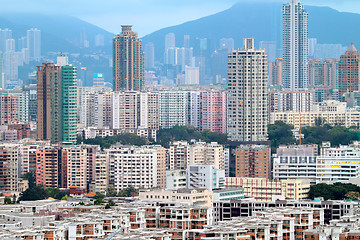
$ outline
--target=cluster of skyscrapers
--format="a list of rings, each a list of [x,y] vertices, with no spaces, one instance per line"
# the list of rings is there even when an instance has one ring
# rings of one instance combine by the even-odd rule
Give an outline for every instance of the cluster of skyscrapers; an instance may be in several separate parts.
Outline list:
[[[41,58],[41,33],[39,29],[33,28],[27,30],[27,35],[18,39],[17,41],[13,38],[12,29],[0,29],[0,83],[0,87],[10,89],[15,88],[23,84],[19,81],[19,67],[29,63],[30,61],[34,61],[39,62]]]

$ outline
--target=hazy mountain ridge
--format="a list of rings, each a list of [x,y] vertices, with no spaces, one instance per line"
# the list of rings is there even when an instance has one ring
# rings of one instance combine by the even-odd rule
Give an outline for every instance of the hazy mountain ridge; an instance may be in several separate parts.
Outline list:
[[[26,30],[33,28],[37,28],[41,30],[42,38],[42,54],[50,51],[57,52],[82,53],[87,53],[93,50],[95,35],[100,34],[104,35],[105,46],[101,48],[109,54],[111,54],[111,39],[113,34],[108,32],[101,28],[74,17],[63,15],[30,14],[32,13],[25,14],[19,13],[0,13],[0,28],[10,28],[13,32],[13,38],[17,41],[19,37],[26,36]],[[80,43],[81,35],[84,35],[85,31],[87,41],[90,41],[90,48],[83,48]]]
[[[164,50],[164,38],[167,33],[172,32],[176,34],[176,46],[183,46],[183,35],[189,34],[193,45],[196,38],[205,38],[212,39],[211,47],[218,47],[220,39],[224,37],[232,37],[235,41],[235,47],[242,47],[242,38],[247,37],[254,37],[257,43],[260,41],[276,41],[279,49],[281,48],[282,40],[282,4],[276,3],[258,3],[241,2],[226,10],[212,15],[178,25],[159,30],[142,38],[144,43],[151,42],[155,44],[155,48],[157,58],[162,57]],[[318,43],[339,43],[347,46],[352,42],[360,46],[360,32],[356,30],[360,24],[360,14],[341,12],[328,7],[304,6],[309,13],[309,38],[318,38]]]

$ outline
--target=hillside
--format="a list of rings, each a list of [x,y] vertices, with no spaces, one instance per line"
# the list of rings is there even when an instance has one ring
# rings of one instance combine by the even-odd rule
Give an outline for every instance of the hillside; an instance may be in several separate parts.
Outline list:
[[[162,56],[164,51],[164,38],[167,33],[172,32],[176,34],[176,46],[183,46],[183,35],[190,34],[193,46],[196,38],[207,38],[211,40],[211,48],[218,46],[219,39],[226,37],[232,37],[235,41],[235,47],[242,47],[242,38],[247,37],[254,37],[256,42],[263,41],[276,41],[279,49],[281,47],[282,41],[282,5],[278,3],[261,3],[239,2],[229,9],[215,14],[179,25],[161,29],[142,38],[144,43],[151,42],[155,43],[156,57],[158,58]],[[356,14],[337,11],[327,7],[305,6],[309,14],[309,37],[314,38],[318,38],[318,43],[340,43],[347,46],[351,41],[360,46],[360,32],[355,30],[360,24],[360,14]]]
[[[63,15],[28,14],[12,13],[1,13],[0,22],[0,28],[10,28],[13,32],[13,38],[17,40],[19,38],[26,35],[26,30],[36,27],[41,30],[42,38],[42,53],[52,52],[89,53],[93,51],[94,45],[94,39],[97,34],[102,34],[105,38],[105,47],[100,49],[111,55],[111,39],[113,34],[106,31],[96,26],[74,17]],[[80,40],[85,34],[87,39],[90,43],[90,48],[88,49],[81,48]]]

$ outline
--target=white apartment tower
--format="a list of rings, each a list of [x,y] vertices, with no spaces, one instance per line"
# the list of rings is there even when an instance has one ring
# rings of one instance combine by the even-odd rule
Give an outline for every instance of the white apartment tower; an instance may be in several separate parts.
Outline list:
[[[308,74],[308,14],[299,0],[292,0],[287,4],[283,4],[283,74],[282,72],[283,80],[283,84],[285,88],[294,91],[308,88],[308,83],[309,79]]]
[[[40,61],[41,57],[41,31],[35,28],[36,29],[32,28],[31,29],[27,31],[27,47],[29,50],[29,54],[30,60],[36,61]]]
[[[254,46],[254,39],[244,39],[244,45],[243,50],[233,50],[228,57],[228,116],[228,132],[229,140],[234,141],[267,141],[268,110],[267,82],[268,76],[268,65],[267,56],[264,50],[257,50]]]

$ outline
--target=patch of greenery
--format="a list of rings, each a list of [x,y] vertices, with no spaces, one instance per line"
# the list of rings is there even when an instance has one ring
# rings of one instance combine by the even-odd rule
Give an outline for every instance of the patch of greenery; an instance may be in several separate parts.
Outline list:
[[[171,142],[176,141],[185,141],[189,142],[194,139],[195,140],[200,140],[208,143],[213,142],[217,142],[220,144],[226,144],[228,140],[227,139],[227,134],[212,132],[210,130],[206,130],[200,131],[200,130],[190,126],[174,126],[173,128],[167,129],[160,129],[157,134],[157,140],[156,144],[159,144],[166,148],[169,148]]]
[[[124,145],[130,145],[141,146],[150,144],[150,142],[147,138],[140,137],[135,134],[119,134],[121,135],[108,136],[103,138],[101,137],[97,137],[93,139],[84,139],[78,138],[78,144],[85,143],[83,144],[95,145],[99,145],[102,149],[106,148],[110,148],[112,144],[113,145],[117,143],[120,143]]]
[[[309,194],[309,198],[312,199],[320,197],[322,197],[326,200],[330,199],[331,200],[353,199],[359,196],[360,188],[359,186],[353,184],[347,183],[335,183],[331,185],[330,185],[323,183],[319,183],[321,184],[312,185],[310,188]]]

